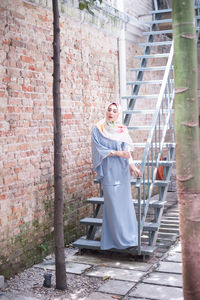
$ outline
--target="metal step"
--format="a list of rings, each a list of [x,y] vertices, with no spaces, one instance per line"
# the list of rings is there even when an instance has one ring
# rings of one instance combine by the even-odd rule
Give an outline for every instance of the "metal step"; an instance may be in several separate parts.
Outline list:
[[[177,233],[171,233],[163,232],[159,232],[158,235],[158,239],[162,239],[160,238],[165,239],[171,239],[174,240],[172,239],[176,240],[177,236]]]
[[[91,197],[93,198],[89,198],[86,200],[88,203],[97,204],[104,204],[104,198],[102,197]],[[98,183],[98,181],[94,182],[97,183]]]
[[[154,183],[154,185],[159,187],[163,187],[167,186],[170,182],[171,181],[159,180],[155,180]],[[135,186],[135,187],[139,187],[138,179],[135,179],[135,178],[131,180],[131,184]],[[145,181],[144,183],[142,179],[141,181],[141,184],[143,184],[147,185],[152,183],[152,180],[145,180]]]
[[[159,54],[149,54],[145,55],[147,54],[141,55],[136,55],[135,58],[137,59],[148,58],[146,59],[153,58],[168,58],[169,54],[170,53],[163,53]]]
[[[172,8],[167,8],[169,9],[161,9],[149,11],[149,14],[153,14],[151,15],[156,14],[167,13],[171,13],[172,12]],[[195,5],[195,9],[198,9],[198,6]]]
[[[176,161],[170,161],[160,160],[158,164],[159,166],[168,167],[172,166],[175,162]],[[147,165],[151,166],[153,163],[153,166],[156,166],[157,162],[155,161],[151,162],[153,161],[149,161],[149,164],[147,161],[146,164]],[[140,160],[133,160],[135,165],[141,165],[142,161]]]
[[[155,85],[153,84],[157,85],[155,84],[159,85],[157,84],[162,84],[162,80],[150,80],[148,81],[130,81],[125,84],[130,85],[137,85],[135,84],[139,85],[146,84],[150,84]]]
[[[175,221],[179,220],[179,218],[177,217],[172,216],[174,217],[170,217],[166,216],[168,217],[164,216],[163,220],[162,218],[163,222],[168,221],[172,222]]]
[[[147,47],[159,46],[172,45],[172,41],[161,41],[163,42],[159,42],[145,43],[141,43],[138,45],[144,47],[149,46]]]
[[[152,128],[152,126],[128,126],[127,128],[130,130],[151,130]],[[161,130],[165,128],[165,125],[160,125],[160,128]],[[175,126],[170,126],[170,129],[173,129],[174,127]]]
[[[99,218],[91,218],[87,217],[82,219],[81,218],[80,223],[84,225],[89,225],[102,226],[103,222],[103,220]]]
[[[163,147],[166,148],[175,148],[176,144],[177,143],[169,143],[165,142],[167,143],[163,143]],[[146,145],[146,143],[134,143],[134,147],[137,148],[144,148]],[[154,143],[152,145],[155,149],[156,144]],[[159,144],[157,142],[157,148]]]
[[[133,110],[125,110],[124,109],[123,114],[154,114],[155,112],[155,110],[143,110],[145,109],[139,110],[135,110],[135,109]],[[161,109],[162,114],[165,114],[170,112],[170,114],[174,113],[174,111],[172,108],[171,110],[167,109],[163,109],[162,111]]]
[[[80,249],[86,249],[101,250],[100,245],[100,241],[90,240],[88,240],[81,238],[79,239],[73,243],[73,246],[77,247]],[[141,246],[141,254],[144,255],[152,255],[154,251],[155,251],[157,247],[153,246],[143,245],[145,246]],[[129,249],[123,249],[125,250],[119,249],[111,249],[108,251],[121,252],[125,252],[137,255],[138,254],[137,249],[137,247],[133,247]]]
[[[173,30],[171,29],[167,30],[165,30],[153,31],[143,32],[142,35],[144,36],[157,35],[168,34],[172,34],[173,32]],[[199,27],[196,27],[196,31],[200,30],[199,29]]]
[[[159,232],[174,233],[180,234],[179,233],[179,228],[165,227],[161,226],[159,229]]]
[[[149,11],[149,14],[154,14],[167,13],[172,12],[172,8],[168,8],[170,9],[162,9]]]
[[[172,23],[172,19],[170,18],[171,19],[167,19],[155,20],[147,22],[144,23],[147,24],[151,24],[149,25],[154,24],[159,24],[168,23]]]
[[[103,223],[103,219],[99,218],[91,218],[87,217],[80,220],[80,222],[81,224],[86,225],[102,226]],[[159,227],[159,224],[157,223],[145,222],[143,227],[143,231],[157,231]]]
[[[166,201],[152,200],[150,200],[149,207],[152,208],[163,208],[164,204],[165,206]],[[133,200],[134,206],[137,207],[138,205],[138,200]],[[144,205],[143,200],[141,203],[142,208]]]
[[[167,30],[163,30],[155,31],[143,32],[142,34],[143,36],[154,35],[169,34],[173,33],[173,30],[171,29]]]
[[[163,220],[162,218],[161,223],[162,224],[166,227],[171,226],[179,226],[179,220],[178,219],[176,220]]]
[[[167,66],[159,66],[155,67],[143,67],[135,68],[131,68],[130,71],[140,72],[140,71],[144,72],[142,71],[165,71],[166,67]]]
[[[176,224],[168,223],[170,224],[162,223],[161,221],[161,226],[165,227],[163,228],[167,228],[171,229],[171,228],[175,229],[179,229],[179,223],[174,223]]]
[[[156,208],[162,208],[166,202],[167,201],[161,201],[152,199],[151,201],[150,199],[149,207]],[[87,199],[87,202],[90,203],[95,204],[99,204],[103,205],[104,203],[104,198],[102,197],[94,197]],[[136,199],[132,199],[134,206],[138,207],[138,200]],[[141,203],[141,207],[142,206],[145,204]]]
[[[134,95],[126,96],[122,96],[122,99],[157,99],[159,95],[157,94],[153,95]]]

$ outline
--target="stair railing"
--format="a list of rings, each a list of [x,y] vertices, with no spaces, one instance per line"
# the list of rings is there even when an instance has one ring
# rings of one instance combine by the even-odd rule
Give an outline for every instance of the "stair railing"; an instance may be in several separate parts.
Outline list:
[[[145,149],[143,155],[142,161],[140,169],[142,174],[141,178],[136,180],[136,186],[138,189],[138,253],[140,256],[141,250],[141,236],[149,205],[155,183],[157,171],[163,148],[166,136],[167,130],[171,128],[171,114],[173,105],[174,95],[174,75],[172,63],[173,63],[173,42],[172,44],[167,64],[162,83],[156,107],[153,118],[151,129],[147,140]],[[172,132],[171,137],[172,141],[175,141]]]

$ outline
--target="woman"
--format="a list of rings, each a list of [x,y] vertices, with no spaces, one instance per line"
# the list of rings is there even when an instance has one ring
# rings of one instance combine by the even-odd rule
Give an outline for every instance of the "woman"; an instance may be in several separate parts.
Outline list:
[[[134,164],[130,153],[133,149],[132,141],[125,126],[121,124],[121,113],[120,106],[116,103],[112,103],[107,107],[105,119],[98,122],[92,131],[92,151],[94,171],[97,171],[97,179],[101,182],[104,196],[104,211],[102,231],[101,242],[101,249],[104,250],[115,248],[116,249],[125,249],[130,247],[137,246],[138,240],[138,235],[137,222],[131,194],[131,183],[130,185],[131,175],[134,173],[136,177],[141,176],[141,172]]]

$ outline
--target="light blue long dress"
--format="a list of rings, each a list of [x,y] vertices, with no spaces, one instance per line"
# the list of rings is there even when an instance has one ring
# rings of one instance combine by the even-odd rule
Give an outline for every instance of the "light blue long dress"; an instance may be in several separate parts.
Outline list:
[[[106,138],[102,135],[96,126],[92,129],[92,152],[94,171],[97,171],[97,179],[101,181],[104,197],[104,209],[101,242],[101,250],[113,249],[123,249],[135,246],[138,244],[138,236],[137,221],[131,195],[131,186],[130,182],[131,178],[128,161],[126,159],[115,156],[108,156],[112,150],[122,151],[125,150],[127,145],[123,142],[114,141]]]

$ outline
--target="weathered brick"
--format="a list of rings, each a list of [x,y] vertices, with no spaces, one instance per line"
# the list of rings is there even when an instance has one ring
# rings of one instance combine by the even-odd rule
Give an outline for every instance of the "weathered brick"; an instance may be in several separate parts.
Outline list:
[[[31,57],[25,56],[21,56],[21,61],[28,63],[33,63],[34,61],[35,60]]]

